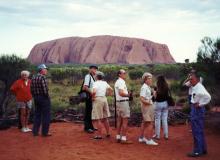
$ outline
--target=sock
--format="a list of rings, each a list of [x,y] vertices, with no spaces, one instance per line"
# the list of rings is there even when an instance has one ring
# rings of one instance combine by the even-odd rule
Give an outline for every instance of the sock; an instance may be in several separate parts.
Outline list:
[[[122,136],[121,139],[122,141],[126,141],[126,139],[127,141],[126,136]]]
[[[116,135],[116,139],[121,139],[121,136],[120,135]]]

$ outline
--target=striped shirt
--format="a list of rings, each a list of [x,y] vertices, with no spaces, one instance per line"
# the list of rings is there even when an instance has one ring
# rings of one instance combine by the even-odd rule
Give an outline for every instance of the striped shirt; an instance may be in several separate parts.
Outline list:
[[[38,73],[37,75],[33,76],[32,80],[31,81],[31,92],[33,96],[47,96],[47,97],[49,96],[48,89],[48,85],[46,81],[46,77],[43,75]]]

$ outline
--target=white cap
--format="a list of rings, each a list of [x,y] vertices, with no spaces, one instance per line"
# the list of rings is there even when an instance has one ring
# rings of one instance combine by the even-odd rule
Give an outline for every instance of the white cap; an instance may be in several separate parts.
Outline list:
[[[39,69],[37,70],[47,69],[47,68],[45,64],[40,64],[37,68]]]

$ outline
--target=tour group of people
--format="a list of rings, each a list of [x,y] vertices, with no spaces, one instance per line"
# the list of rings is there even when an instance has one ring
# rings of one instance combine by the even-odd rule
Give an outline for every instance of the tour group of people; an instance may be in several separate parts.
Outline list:
[[[117,118],[117,131],[115,139],[117,143],[126,144],[132,144],[133,142],[129,140],[127,135],[128,125],[128,120],[130,116],[130,111],[129,100],[133,94],[128,89],[126,83],[126,78],[127,74],[125,70],[120,69],[117,74],[118,78],[115,83],[113,89],[104,79],[105,76],[103,72],[98,71],[98,66],[94,65],[89,65],[89,72],[85,77],[82,86],[82,91],[86,93],[84,120],[84,131],[88,133],[94,133],[93,139],[99,140],[111,137],[109,121],[110,114],[108,102],[106,96],[114,93],[115,97]],[[28,78],[31,72],[25,71],[21,71],[21,78],[14,82],[10,89],[13,94],[15,94],[17,102],[17,106],[20,111],[21,132],[32,132],[34,136],[38,136],[40,127],[41,125],[41,135],[44,137],[52,136],[49,131],[50,121],[50,114],[51,106],[50,97],[48,91],[48,85],[46,79],[47,71],[47,67],[44,63],[38,66],[38,73],[32,76],[31,80]],[[161,136],[161,123],[163,128],[163,138],[168,141],[169,137],[168,122],[168,108],[169,110],[168,100],[170,96],[170,90],[167,81],[163,75],[157,77],[156,82],[156,87],[152,88],[152,80],[153,76],[150,72],[145,72],[142,77],[143,84],[140,89],[140,98],[142,117],[142,123],[140,129],[140,133],[137,139],[138,142],[147,144],[148,145],[158,145],[157,140],[160,140]],[[186,155],[190,157],[196,157],[201,156],[207,153],[204,131],[204,121],[205,105],[209,103],[212,98],[200,81],[200,78],[194,70],[189,73],[187,78],[184,82],[185,86],[189,87],[189,104],[191,108],[190,116],[194,145],[193,151]],[[28,122],[31,106],[32,108],[32,98],[35,104],[33,128],[32,129],[28,128]],[[102,132],[104,126],[105,134]]]

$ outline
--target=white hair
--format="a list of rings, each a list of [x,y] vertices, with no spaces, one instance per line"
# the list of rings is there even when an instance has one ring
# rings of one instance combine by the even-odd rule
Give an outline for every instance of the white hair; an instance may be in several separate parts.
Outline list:
[[[144,80],[148,78],[152,78],[152,74],[148,72],[145,72],[142,77],[143,81]]]
[[[30,74],[30,72],[25,70],[23,71],[21,71],[21,76],[26,75],[28,78]]]

